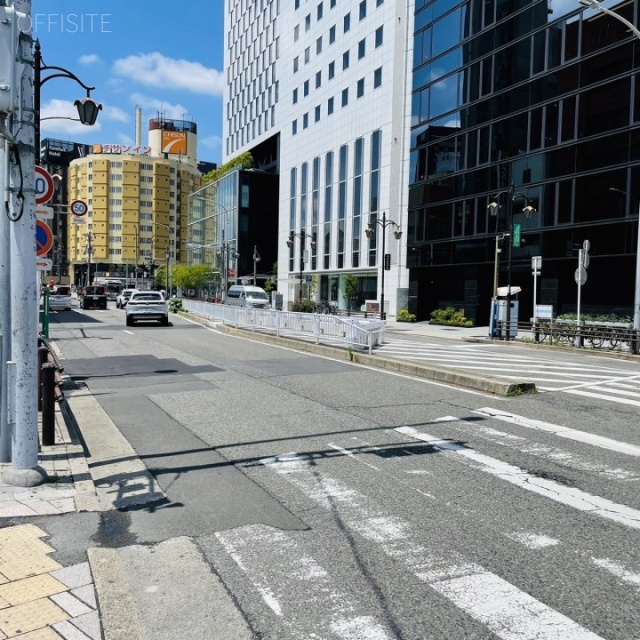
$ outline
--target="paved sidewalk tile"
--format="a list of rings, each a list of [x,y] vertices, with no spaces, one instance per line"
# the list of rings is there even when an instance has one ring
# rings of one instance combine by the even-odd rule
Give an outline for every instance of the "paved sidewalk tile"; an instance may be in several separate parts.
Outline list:
[[[44,574],[20,580],[0,586],[0,597],[7,601],[11,605],[17,605],[44,597],[52,596],[67,590],[67,587],[48,574]]]
[[[47,598],[42,598],[0,611],[0,630],[9,637],[35,630],[60,622],[69,618],[68,614],[54,603]]]

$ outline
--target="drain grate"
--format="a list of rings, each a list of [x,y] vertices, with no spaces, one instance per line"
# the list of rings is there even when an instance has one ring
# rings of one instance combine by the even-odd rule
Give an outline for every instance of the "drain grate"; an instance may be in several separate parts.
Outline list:
[[[86,389],[86,386],[84,382],[79,382],[69,378],[63,381],[58,387],[63,391],[72,391]]]

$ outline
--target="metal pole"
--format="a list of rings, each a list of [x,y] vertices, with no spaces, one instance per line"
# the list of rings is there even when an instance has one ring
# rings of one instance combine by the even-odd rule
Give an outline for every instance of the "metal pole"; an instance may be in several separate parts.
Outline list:
[[[384,288],[385,254],[386,222],[386,211],[383,211],[382,224],[382,259],[381,282],[381,298],[380,319],[383,320],[385,319],[384,306]]]
[[[256,286],[256,280],[257,260],[257,247],[258,246],[254,245],[253,260],[253,286]]]
[[[508,269],[507,286],[508,284],[506,303],[506,329],[505,340],[510,341],[511,323],[511,276],[512,256],[513,234],[513,185],[511,185],[508,194],[508,215],[510,227],[508,261]]]
[[[35,165],[40,165],[40,120],[41,98],[41,67],[42,63],[41,50],[39,39],[35,41],[34,63],[34,138],[35,160]]]
[[[304,258],[304,250],[305,232],[302,228],[300,235],[300,273],[299,278],[300,282],[299,291],[299,301],[302,301],[303,274]]]
[[[638,353],[640,349],[640,342],[639,338],[640,328],[640,205],[639,203],[638,214],[637,241],[636,260],[635,285],[634,305],[633,326],[636,348],[634,353]]]
[[[578,278],[577,287],[577,303],[576,324],[576,328],[578,332],[580,328],[581,312],[581,287],[580,278]],[[579,249],[579,255],[578,272],[579,274],[583,264],[583,249]]]

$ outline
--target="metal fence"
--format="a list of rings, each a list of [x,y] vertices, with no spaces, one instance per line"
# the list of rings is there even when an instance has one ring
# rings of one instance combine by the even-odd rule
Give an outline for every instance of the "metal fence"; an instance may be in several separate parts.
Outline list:
[[[373,348],[384,341],[386,326],[385,321],[352,317],[344,317],[325,314],[289,312],[275,310],[239,307],[182,298],[182,308],[192,314],[227,325],[256,331],[271,332],[278,336],[292,337],[313,340],[316,344],[320,343],[346,345],[361,349],[367,349],[370,354]]]

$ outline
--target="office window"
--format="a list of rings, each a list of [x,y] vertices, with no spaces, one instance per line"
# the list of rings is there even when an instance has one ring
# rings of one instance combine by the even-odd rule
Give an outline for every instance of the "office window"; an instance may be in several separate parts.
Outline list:
[[[375,46],[376,48],[382,45],[383,43],[383,28],[382,26],[378,28],[377,28],[375,32]]]
[[[322,37],[319,37],[316,41],[316,54],[320,54],[322,51]]]
[[[305,97],[309,95],[309,82],[308,80],[304,82],[303,87],[303,96]]]
[[[298,101],[298,90],[297,88],[293,90],[293,104],[296,104]]]
[[[315,107],[315,117],[314,115],[315,122],[318,122],[320,120],[321,114],[321,108],[319,105]]]
[[[357,98],[363,97],[364,93],[364,78],[362,78],[358,80],[357,85]]]
[[[298,10],[300,7],[300,0],[294,0],[294,6],[295,10]]]
[[[328,99],[327,106],[327,114],[329,115],[333,114],[334,110],[334,98],[332,97]]]
[[[293,120],[292,123],[292,135],[296,135],[297,133],[297,120]]]
[[[358,59],[362,59],[365,55],[365,45],[366,41],[367,40],[363,39],[358,43]]]
[[[310,47],[307,47],[304,52],[304,63],[307,64],[309,63],[310,59]]]
[[[367,13],[367,5],[366,0],[362,0],[359,5],[359,20],[362,20],[366,17]]]
[[[294,42],[299,40],[299,25],[296,25],[294,28]]]
[[[336,5],[337,0],[330,0],[330,8],[334,8]]]
[[[335,42],[336,34],[336,29],[335,25],[331,27],[329,31],[329,43],[331,44]]]
[[[348,97],[348,88],[342,91],[342,97],[341,101],[342,107],[344,107],[348,105],[349,98]]]
[[[380,87],[382,82],[382,67],[378,67],[374,72],[374,89]]]
[[[376,0],[376,6],[378,7],[382,5],[384,1],[385,0]]]
[[[322,19],[323,17],[323,10],[324,10],[322,1],[320,2],[317,7],[317,19],[318,21]]]
[[[349,67],[349,51],[347,51],[343,53],[342,62],[342,69],[345,70]]]
[[[308,117],[308,113],[305,113],[303,116],[303,129],[309,128],[308,127],[308,122],[309,118]]]
[[[335,62],[331,62],[329,65],[328,70],[328,79],[331,80],[335,75]]]
[[[322,82],[322,75],[321,71],[319,71],[316,73],[315,80],[315,88],[319,88],[321,86]]]
[[[307,14],[305,17],[305,31],[309,31],[311,26],[311,14]]]
[[[295,73],[298,71],[299,67],[299,57],[295,57],[293,61],[293,72]]]
[[[349,31],[350,29],[350,13],[348,13],[344,16],[343,23],[343,32],[345,33]]]

